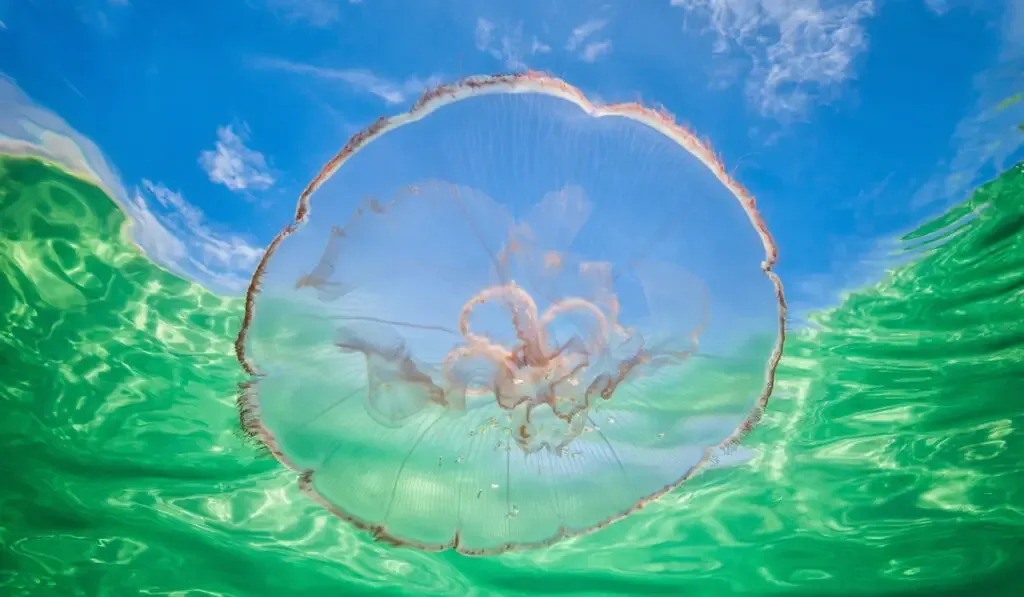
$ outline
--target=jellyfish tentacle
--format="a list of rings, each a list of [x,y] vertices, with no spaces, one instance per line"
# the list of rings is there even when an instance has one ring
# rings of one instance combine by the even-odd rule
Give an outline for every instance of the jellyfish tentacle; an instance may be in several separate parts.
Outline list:
[[[465,410],[465,398],[467,394],[467,385],[465,380],[458,379],[454,372],[455,368],[465,360],[475,357],[482,357],[494,366],[495,372],[491,375],[494,380],[512,377],[512,373],[510,369],[510,355],[505,349],[481,336],[474,336],[470,335],[467,343],[456,347],[446,355],[442,364],[442,375],[451,389],[448,394],[458,402],[449,402],[460,410]]]
[[[541,317],[541,324],[542,328],[552,322],[560,314],[571,311],[583,311],[592,315],[598,324],[598,332],[593,334],[595,342],[594,351],[600,354],[606,348],[609,329],[608,320],[603,312],[592,302],[579,297],[571,297],[560,300],[549,307]]]
[[[459,325],[460,332],[471,341],[480,337],[471,332],[470,323],[471,314],[477,306],[495,299],[502,299],[512,312],[513,325],[517,336],[523,345],[525,357],[529,363],[539,365],[544,363],[547,358],[543,350],[543,329],[538,324],[537,305],[530,295],[513,282],[486,288],[466,302],[463,306],[460,314]],[[520,319],[520,315],[525,315],[525,321]]]

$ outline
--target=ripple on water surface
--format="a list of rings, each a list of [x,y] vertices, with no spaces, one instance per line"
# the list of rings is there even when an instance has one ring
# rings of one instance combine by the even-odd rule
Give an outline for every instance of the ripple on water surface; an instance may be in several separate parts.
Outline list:
[[[1024,319],[1019,316],[1024,277],[1023,168],[1015,167],[920,233],[956,228],[913,262],[813,317],[814,329],[790,337],[771,409],[744,445],[757,455],[743,467],[707,470],[690,484],[606,531],[541,550],[482,559],[387,548],[332,518],[298,494],[289,475],[238,438],[234,407],[239,371],[230,345],[241,321],[240,300],[215,296],[156,267],[120,236],[123,214],[102,191],[33,160],[4,158],[0,163],[0,305],[5,315],[0,337],[0,440],[8,455],[0,464],[4,482],[0,497],[0,584],[13,595],[89,595],[184,591],[222,595],[313,594],[450,594],[472,590],[506,595],[573,590],[585,594],[726,594],[733,590],[820,595],[920,590],[928,594],[1010,594],[1012,574],[1024,565],[1019,539],[1024,533],[1022,418],[1017,397],[1024,364]]]

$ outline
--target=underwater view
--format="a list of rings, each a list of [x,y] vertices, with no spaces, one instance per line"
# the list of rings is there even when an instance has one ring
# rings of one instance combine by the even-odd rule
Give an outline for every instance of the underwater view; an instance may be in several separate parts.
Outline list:
[[[134,0],[0,1],[0,446],[0,594],[28,596],[617,595],[1019,595],[1024,567],[1024,0],[667,0],[649,3],[348,0],[235,0],[213,3]]]

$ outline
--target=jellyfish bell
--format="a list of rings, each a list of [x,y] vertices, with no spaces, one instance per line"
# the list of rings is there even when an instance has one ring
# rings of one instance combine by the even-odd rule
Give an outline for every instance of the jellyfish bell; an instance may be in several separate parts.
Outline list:
[[[596,107],[560,79],[531,73],[470,79],[429,92],[406,114],[378,121],[351,139],[302,194],[294,221],[274,240],[253,276],[237,346],[240,363],[254,376],[241,401],[243,426],[300,476],[301,487],[333,513],[395,544],[480,554],[540,545],[603,527],[683,483],[725,446],[733,448],[767,403],[784,336],[785,309],[781,283],[772,271],[776,249],[749,196],[727,173],[708,147],[664,114],[634,105]]]

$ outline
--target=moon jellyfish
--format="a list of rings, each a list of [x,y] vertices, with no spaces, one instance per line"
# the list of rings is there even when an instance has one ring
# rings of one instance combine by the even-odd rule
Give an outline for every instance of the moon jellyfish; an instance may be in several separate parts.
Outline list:
[[[253,377],[240,398],[242,426],[299,476],[301,488],[330,511],[388,543],[480,555],[538,546],[603,527],[677,487],[702,467],[722,460],[759,418],[770,395],[784,334],[785,310],[781,283],[772,271],[776,250],[749,194],[733,180],[709,148],[664,113],[633,104],[597,106],[561,80],[535,73],[466,79],[428,91],[408,113],[379,120],[350,139],[301,195],[295,217],[272,242],[252,279],[237,348],[240,362]]]

